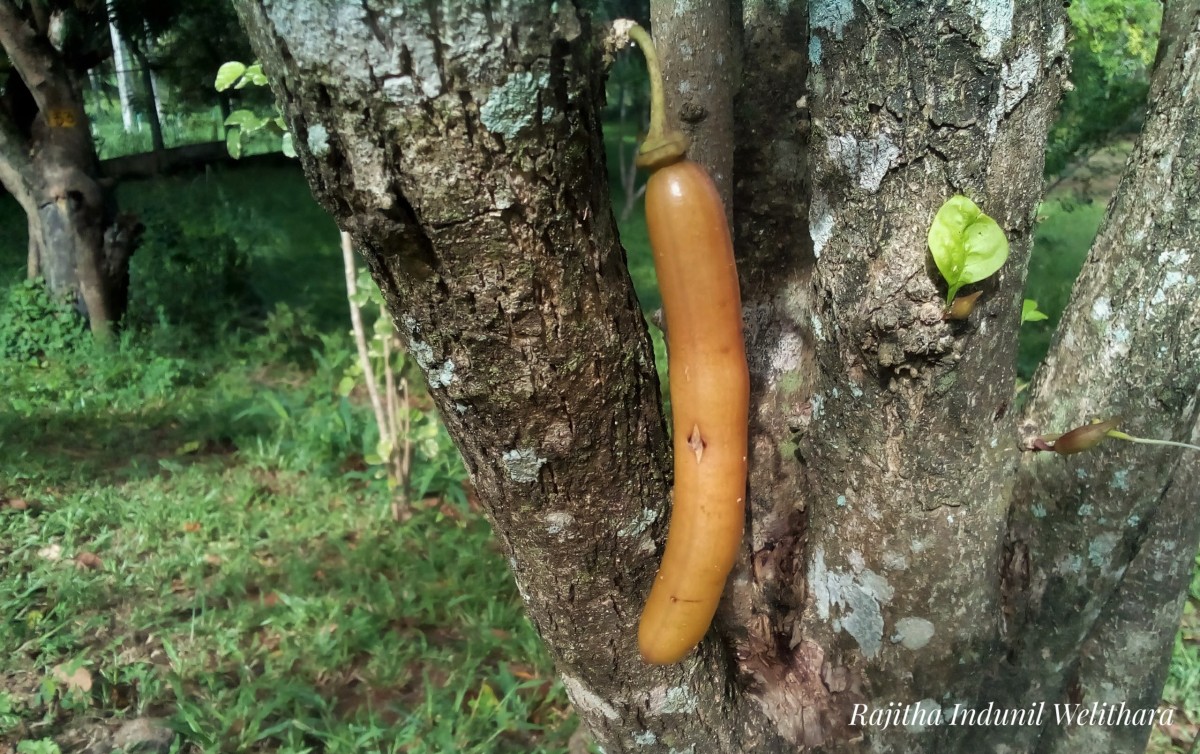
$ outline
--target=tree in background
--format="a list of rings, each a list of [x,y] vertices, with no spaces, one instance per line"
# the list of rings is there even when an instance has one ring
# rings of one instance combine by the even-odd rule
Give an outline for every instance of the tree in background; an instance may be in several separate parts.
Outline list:
[[[607,752],[641,752],[1134,752],[1144,746],[1147,726],[1067,725],[1051,714],[1039,724],[978,727],[862,724],[856,706],[925,710],[1119,702],[1136,709],[1156,707],[1200,526],[1192,508],[1198,466],[1174,449],[1101,446],[1069,459],[1027,452],[1039,436],[1119,414],[1140,435],[1193,440],[1200,431],[1200,316],[1193,299],[1200,268],[1196,167],[1200,162],[1200,2],[1171,2],[1142,135],[1051,350],[1020,405],[1015,394],[1015,349],[1046,144],[1065,73],[1067,23],[1060,0],[995,3],[651,3],[673,110],[723,191],[733,219],[751,377],[750,478],[744,546],[709,638],[681,664],[650,668],[637,656],[637,619],[659,560],[669,498],[669,447],[651,347],[616,237],[600,133],[606,32],[573,2],[435,3],[236,0],[239,13],[274,84],[314,194],[356,240],[432,392],[575,707]],[[1005,229],[1012,248],[1005,267],[973,289],[983,295],[968,321],[944,319],[945,285],[932,273],[927,235],[936,211],[954,194],[967,194]]]
[[[55,300],[68,300],[88,318],[93,332],[103,336],[126,311],[129,281],[128,264],[137,242],[138,224],[134,218],[119,213],[113,191],[103,180],[84,105],[81,85],[87,71],[110,55],[105,3],[88,2],[0,0],[0,71],[4,72],[3,98],[0,102],[0,183],[15,196],[27,215],[29,231],[28,276],[43,276]]]
[[[81,92],[88,73],[114,55],[107,26],[111,20],[131,49],[140,71],[145,114],[150,119],[156,152],[165,146],[153,101],[151,73],[158,71],[176,99],[185,104],[212,97],[211,79],[217,67],[231,56],[248,54],[247,41],[227,0],[117,0],[81,2],[62,0],[0,0],[0,79],[0,183],[18,199],[27,216],[30,235],[28,277],[43,276],[55,300],[68,300],[88,318],[94,331],[107,332],[122,316],[128,303],[128,264],[139,233],[135,217],[119,214],[111,182],[103,178]]]
[[[117,4],[119,20],[127,14],[135,26],[139,17],[146,20],[144,37],[153,42],[153,51],[148,62],[179,105],[193,107],[211,107],[213,95],[213,76],[221,65],[230,60],[248,60],[252,58],[249,43],[229,0],[175,0],[171,3],[157,3],[152,0],[124,0]],[[231,111],[229,91],[219,93],[223,116],[227,117]],[[256,88],[239,91],[240,96],[255,97]]]
[[[1058,175],[1079,157],[1102,145],[1115,135],[1136,133],[1143,121],[1162,10],[1160,0],[1078,0],[1069,5],[1068,12],[1075,33],[1071,45],[1071,88],[1064,94],[1058,120],[1051,131],[1047,149],[1046,170],[1049,175]]]

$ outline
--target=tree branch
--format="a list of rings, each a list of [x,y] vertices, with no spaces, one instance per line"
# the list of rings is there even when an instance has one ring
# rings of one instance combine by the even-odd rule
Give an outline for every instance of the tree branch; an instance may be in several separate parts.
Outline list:
[[[1068,682],[1084,702],[1124,703],[1131,710],[1158,709],[1194,567],[1193,553],[1200,533],[1195,507],[1195,491],[1200,484],[1200,465],[1185,454],[1174,470],[1172,478],[1146,528],[1146,538],[1131,559],[1125,574],[1105,605],[1080,650]],[[1039,742],[1040,751],[1050,754],[1075,754],[1079,752],[1121,754],[1145,750],[1151,727],[1146,725],[1051,727]],[[1200,439],[1200,423],[1189,433],[1193,441]]]
[[[734,147],[733,100],[738,81],[737,58],[734,53],[731,20],[732,7],[729,0],[708,0],[699,3],[688,0],[652,0],[651,5],[651,24],[664,79],[668,116],[690,139],[689,157],[707,168],[717,186],[730,218],[733,210],[733,167]]]
[[[87,117],[76,91],[71,73],[63,57],[44,35],[39,34],[21,14],[11,0],[0,0],[0,43],[42,113],[47,115],[59,110],[70,114],[79,125],[85,123]],[[82,133],[87,129],[64,129]]]
[[[0,0],[0,46],[6,53],[37,103],[40,110],[46,112],[57,99],[54,95],[57,89],[52,83],[50,67],[55,53],[47,40],[39,35],[20,13],[13,0]]]

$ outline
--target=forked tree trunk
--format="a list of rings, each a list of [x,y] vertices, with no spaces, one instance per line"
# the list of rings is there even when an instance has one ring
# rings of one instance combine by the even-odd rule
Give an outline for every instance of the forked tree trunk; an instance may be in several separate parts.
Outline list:
[[[636,624],[665,536],[670,461],[648,340],[618,246],[602,159],[603,34],[571,3],[519,2],[316,4],[295,0],[238,0],[238,9],[285,109],[313,191],[361,247],[456,442],[512,567],[518,588],[581,716],[607,752],[1037,751],[1079,734],[1034,726],[974,729],[983,739],[965,743],[961,726],[856,725],[855,710],[908,706],[928,712],[1020,698],[1019,687],[1052,703],[1120,679],[1140,701],[1157,690],[1182,570],[1196,538],[1178,522],[1180,455],[1121,447],[1078,462],[1022,456],[1025,433],[1063,431],[1092,411],[1128,410],[1136,429],[1180,437],[1196,425],[1196,325],[1181,296],[1194,282],[1195,209],[1194,138],[1161,160],[1167,135],[1195,121],[1194,53],[1169,57],[1181,72],[1157,89],[1162,98],[1104,241],[1025,414],[1015,408],[1014,359],[1024,279],[1041,185],[1044,142],[1062,83],[1066,26],[1059,0],[922,4],[746,3],[739,18],[714,2],[706,17],[729,17],[730,31],[674,24],[678,14],[654,10],[677,95],[721,67],[671,58],[730,49],[741,78],[696,120],[700,157],[720,169],[734,144],[733,210],[753,383],[751,480],[745,550],[709,639],[679,666],[649,669],[636,656]],[[1013,251],[969,322],[942,321],[945,288],[930,263],[925,237],[935,211],[955,193],[967,194],[1006,229]],[[1116,512],[1115,494],[1068,483],[1090,464],[1123,463],[1125,483],[1154,478],[1131,528],[1174,545],[1182,560],[1164,584],[1148,590],[1167,549],[1117,546],[1110,536],[1129,519],[1072,517],[1091,496]],[[1155,667],[1138,670],[1110,644],[1133,623],[1144,634]],[[1137,240],[1120,241],[1121,211],[1138,214],[1144,192],[1165,208]],[[1114,378],[1117,361],[1151,342],[1179,343],[1179,362],[1136,360]],[[1132,752],[1146,727],[1094,736],[1092,751]],[[1066,590],[1054,579],[1059,556],[1084,561]],[[1089,393],[1053,387],[1064,365]],[[1120,329],[1086,329],[1096,307]],[[1111,355],[1107,372],[1069,350]],[[1036,519],[1039,501],[1062,529],[1052,533]],[[1160,256],[1175,267],[1156,275],[1146,269]],[[1153,619],[1138,617],[1138,600],[1154,605]],[[1053,490],[1053,511],[1031,489]],[[1045,628],[1072,623],[1060,642]]]
[[[138,238],[139,226],[132,217],[118,215],[112,193],[99,179],[99,165],[77,81],[46,37],[25,18],[11,0],[0,0],[0,42],[32,98],[30,113],[0,109],[0,180],[19,200],[30,219],[30,274],[42,274],[54,299],[69,301],[88,317],[93,332],[104,336],[125,312],[128,295],[128,263]]]
[[[1012,664],[1000,669],[995,686],[1000,700],[1028,698],[1153,708],[1159,699],[1200,534],[1196,489],[1200,478],[1200,461],[1195,453],[1110,442],[1091,453],[1068,459],[1026,455],[1019,470],[1006,543],[1006,614],[1012,616],[1008,643]],[[1145,127],[1082,272],[1047,359],[1035,376],[1021,434],[1058,431],[1099,418],[1124,417],[1123,430],[1138,436],[1196,443],[1200,432],[1200,311],[1196,307],[1200,251],[1200,1],[1168,3]],[[1049,726],[1036,746],[1039,752],[1141,751],[1147,734],[1144,726]],[[1017,741],[1031,746],[1029,734]]]

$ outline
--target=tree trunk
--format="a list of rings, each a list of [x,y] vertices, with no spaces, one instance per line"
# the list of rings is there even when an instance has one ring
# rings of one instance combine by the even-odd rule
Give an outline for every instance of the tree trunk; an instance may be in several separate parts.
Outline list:
[[[113,13],[112,0],[108,0],[107,5],[109,16],[108,28],[113,55],[114,72],[118,90],[124,131],[128,133],[134,131],[134,113],[132,103],[132,86],[126,58],[124,44],[118,28],[111,18]]]
[[[133,217],[118,215],[111,191],[99,181],[99,164],[93,144],[78,82],[46,37],[37,33],[9,0],[0,0],[0,43],[19,74],[37,112],[28,118],[17,118],[15,113],[0,110],[0,180],[21,202],[28,215],[31,234],[29,270],[42,274],[54,299],[69,301],[88,317],[94,334],[105,336],[126,310],[128,291],[128,263],[141,228]]]
[[[1018,474],[1007,539],[1007,612],[1013,616],[1008,649],[1012,662],[998,678],[999,699],[1034,698],[1049,702],[1122,703],[1134,709],[1157,705],[1200,533],[1200,519],[1195,512],[1197,461],[1176,448],[1135,447],[1112,441],[1092,452],[1065,460],[1040,454],[1025,456]],[[1035,376],[1022,426],[1024,436],[1063,431],[1098,418],[1125,417],[1122,428],[1135,436],[1195,442],[1200,430],[1200,314],[1196,307],[1196,280],[1200,275],[1200,179],[1200,2],[1169,3],[1145,127],[1078,281],[1048,357]],[[1038,752],[1128,752],[1145,747],[1146,727],[1049,726],[1036,747]]]
[[[713,630],[697,652],[675,667],[647,668],[636,656],[636,624],[665,536],[669,452],[646,332],[616,239],[599,130],[604,35],[572,3],[506,2],[346,5],[284,0],[238,0],[238,9],[290,122],[304,169],[318,198],[356,239],[461,452],[533,620],[551,651],[576,709],[607,752],[968,751],[1030,752],[1062,735],[1039,727],[985,729],[981,747],[963,748],[962,727],[871,724],[864,712],[977,708],[1024,681],[1056,689],[1062,663],[1022,654],[1070,604],[1042,605],[1071,593],[1037,590],[1052,542],[1041,523],[1021,524],[1038,468],[1060,469],[1060,459],[1022,458],[1020,422],[1060,432],[1085,409],[1062,392],[1052,402],[1077,406],[1046,414],[1041,377],[1026,413],[1014,410],[1015,352],[1025,271],[1042,180],[1043,142],[1056,107],[1064,66],[1065,20],[1058,0],[924,5],[747,3],[726,29],[671,26],[677,16],[654,9],[666,67],[710,44],[737,52],[740,90],[715,86],[704,112],[737,112],[729,139],[715,119],[696,150],[736,151],[731,186],[753,387],[751,467],[746,545]],[[970,321],[943,321],[944,286],[928,256],[926,235],[935,211],[957,192],[968,195],[1005,228],[1013,251],[1002,272],[974,287],[984,295]],[[1151,591],[1167,550],[1152,549],[1123,571],[1129,600],[1098,602],[1073,644],[1074,658],[1136,624],[1161,658],[1184,563]],[[1110,317],[1164,293],[1163,317],[1142,317],[1147,340],[1192,323],[1181,299],[1191,261],[1171,256],[1175,274],[1150,275],[1145,263],[1096,264]],[[1137,363],[1120,379],[1153,386],[1134,403],[1112,402],[1176,437],[1195,425],[1195,340],[1190,340],[1174,365]],[[1156,255],[1195,247],[1194,155],[1185,142],[1172,161],[1148,160],[1126,181],[1127,202],[1142,192],[1174,204],[1175,224],[1144,229],[1165,239]],[[1139,507],[1148,536],[1169,536],[1182,554],[1195,542],[1178,534],[1183,492],[1162,486],[1159,517]],[[1162,481],[1179,458],[1112,447],[1107,456]],[[1111,593],[1117,548],[1101,542],[1103,566],[1079,572]],[[1079,685],[1112,683],[1118,664],[1078,664]],[[1010,567],[1013,550],[1028,552],[1034,578],[1020,583]],[[1165,135],[1192,113],[1166,98]],[[1093,492],[1075,486],[1056,500],[1064,512]],[[1160,662],[1129,697],[1143,699],[1161,674]],[[715,75],[709,60],[678,81]],[[1175,77],[1175,99],[1200,90]],[[1093,310],[1078,294],[1071,322]],[[1135,610],[1152,603],[1153,621]]]
[[[149,58],[138,42],[130,42],[130,48],[131,52],[138,65],[142,91],[149,105],[145,110],[151,133],[153,153],[157,156],[161,156],[165,149],[165,144],[153,72]]]

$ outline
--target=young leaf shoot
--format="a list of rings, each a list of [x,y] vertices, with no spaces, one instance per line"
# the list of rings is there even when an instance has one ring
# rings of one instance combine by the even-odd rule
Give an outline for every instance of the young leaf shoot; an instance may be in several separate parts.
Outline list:
[[[1009,246],[1003,231],[993,219],[983,213],[975,203],[965,196],[957,195],[946,201],[936,214],[928,233],[928,244],[938,269],[948,284],[946,306],[950,307],[959,289],[966,285],[980,281],[995,273],[1007,259]]]
[[[1024,299],[1022,308],[1021,323],[1039,321],[1048,319],[1048,315],[1042,311],[1038,309],[1038,305],[1036,301],[1031,299]]]

